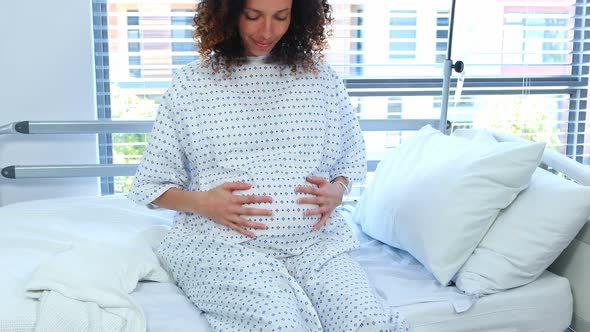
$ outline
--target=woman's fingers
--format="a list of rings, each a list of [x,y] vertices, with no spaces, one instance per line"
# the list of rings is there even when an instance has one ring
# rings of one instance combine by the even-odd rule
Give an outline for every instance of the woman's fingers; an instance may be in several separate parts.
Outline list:
[[[300,204],[311,204],[320,205],[328,203],[327,199],[320,196],[305,196],[307,197],[302,197],[298,199],[297,198],[297,203]]]
[[[304,211],[305,216],[321,215],[319,222],[313,227],[314,232],[326,224],[332,212],[342,201],[343,192],[339,185],[334,185],[324,178],[320,177],[310,176],[306,177],[306,181],[312,185],[305,186],[299,186],[295,188],[295,192],[309,195],[298,199],[296,203],[303,204],[312,204],[318,207]]]
[[[242,227],[237,224],[233,223],[234,222],[224,220],[220,222],[221,224],[226,226],[237,232],[249,237],[253,238],[257,237],[256,236],[253,232],[249,231]]]
[[[273,214],[272,210],[267,209],[251,208],[245,208],[243,207],[238,209],[237,214],[241,215],[254,216],[272,216]]]
[[[273,214],[272,210],[268,209],[256,208],[244,207],[245,204],[266,203],[272,202],[272,197],[268,196],[263,196],[248,195],[244,196],[234,196],[234,201],[238,204],[238,208],[234,212],[239,215],[254,216],[272,216]]]
[[[234,196],[237,203],[242,204],[265,203],[269,203],[272,202],[272,197],[270,196],[247,195],[241,195],[243,196]]]
[[[319,195],[320,191],[319,188],[318,188],[314,186],[299,186],[295,188],[295,192],[304,194],[315,195],[315,196]]]
[[[319,230],[319,229],[325,225],[328,219],[330,214],[323,214],[319,222],[313,226],[312,230],[315,231]]]
[[[272,211],[266,209],[244,208],[238,208],[236,212],[231,214],[231,221],[240,227],[248,227],[256,229],[259,229],[263,230],[268,228],[266,224],[255,222],[241,216],[272,216]]]
[[[230,191],[239,190],[246,190],[251,188],[252,186],[251,184],[242,182],[226,182],[221,185],[222,188]]]
[[[242,234],[252,238],[256,238],[256,234],[246,228],[263,229],[267,229],[267,226],[261,223],[254,222],[244,218],[238,216],[234,216],[229,219],[225,219],[220,222],[220,224],[224,225]]]
[[[247,227],[257,229],[267,229],[266,225],[262,223],[252,221],[248,219],[239,216],[235,216],[229,221],[231,222],[239,227],[245,228]]]
[[[243,195],[234,194],[233,191],[246,190],[252,187],[251,184],[240,182],[228,182],[209,190],[208,200],[206,204],[207,209],[204,215],[216,222],[232,229],[237,232],[253,238],[257,235],[250,230],[255,229],[267,229],[267,225],[259,222],[254,222],[247,217],[251,216],[261,216],[265,217],[273,215],[273,210],[246,206],[247,204],[262,203],[269,203],[273,200],[271,196]]]
[[[307,178],[306,176],[306,181],[313,184],[317,185],[319,187],[324,186],[322,185],[326,184],[330,182],[321,177],[313,176],[308,176]]]
[[[322,215],[327,213],[332,211],[330,209],[320,206],[319,207],[311,209],[304,211],[304,216]]]

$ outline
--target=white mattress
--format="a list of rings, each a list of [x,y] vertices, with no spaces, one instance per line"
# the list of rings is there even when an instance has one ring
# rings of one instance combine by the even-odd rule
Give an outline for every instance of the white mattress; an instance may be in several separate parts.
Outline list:
[[[454,287],[442,287],[410,254],[388,247],[358,232],[363,247],[352,254],[367,271],[378,292],[391,307],[397,308],[410,323],[412,331],[550,331],[563,332],[569,324],[572,313],[572,297],[567,279],[546,272],[537,280],[529,285],[476,300],[463,295]],[[99,240],[123,238],[154,224],[170,224],[171,212],[163,210],[150,210],[135,206],[122,197],[59,199],[20,203],[0,208],[0,265],[11,268],[0,276],[0,331],[31,331],[34,326],[36,302],[24,298],[24,286],[30,274],[41,260],[48,256],[47,251],[58,247],[64,242],[86,238]],[[146,315],[148,331],[210,331],[204,316],[187,299],[179,288],[172,284],[164,283],[141,283],[132,295],[142,304]],[[348,211],[342,213],[349,216]]]
[[[570,321],[572,304],[571,297],[563,295],[569,293],[569,283],[565,279],[546,271],[536,282],[520,288],[480,299],[470,310],[461,314],[457,314],[450,303],[444,301],[422,302],[396,307],[410,323],[412,331],[462,332],[485,331],[501,332],[506,331],[551,331],[560,332],[565,331]],[[143,306],[147,319],[148,332],[176,331],[180,332],[199,331],[210,332],[208,324],[203,314],[188,301],[179,288],[172,284],[156,283],[141,283],[133,295]],[[401,290],[399,286],[393,285],[390,291]]]
[[[547,271],[534,282],[525,286],[508,291],[484,297],[478,300],[471,309],[461,314],[456,314],[450,306],[442,302],[419,303],[402,306],[398,308],[407,318],[411,322],[412,332],[437,331],[469,332],[478,331],[493,331],[498,332],[507,331],[565,331],[570,324],[573,307],[569,283],[566,279]]]

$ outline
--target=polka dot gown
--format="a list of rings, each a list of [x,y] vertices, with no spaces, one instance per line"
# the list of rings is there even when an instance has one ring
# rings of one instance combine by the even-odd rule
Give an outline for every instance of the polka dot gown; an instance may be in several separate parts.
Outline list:
[[[346,223],[336,211],[321,231],[313,232],[311,227],[319,221],[319,216],[304,217],[303,212],[313,206],[296,203],[295,186],[311,185],[304,180],[308,176],[318,176],[329,180],[341,175],[351,182],[364,181],[366,166],[363,136],[343,83],[328,65],[319,64],[317,74],[300,70],[293,74],[289,68],[265,63],[264,58],[250,58],[247,64],[234,68],[230,76],[225,71],[216,72],[195,62],[176,71],[170,87],[163,98],[146,151],[138,168],[129,198],[140,204],[149,204],[171,187],[194,191],[206,191],[227,182],[239,181],[252,184],[252,189],[235,193],[273,196],[273,202],[249,205],[274,211],[272,217],[248,217],[269,226],[267,230],[252,230],[258,237],[251,239],[200,215],[182,212],[177,213],[173,227],[160,245],[159,254],[191,301],[205,313],[214,331],[390,331],[405,330],[403,318],[396,319],[380,305],[363,272],[347,253],[358,245]]]

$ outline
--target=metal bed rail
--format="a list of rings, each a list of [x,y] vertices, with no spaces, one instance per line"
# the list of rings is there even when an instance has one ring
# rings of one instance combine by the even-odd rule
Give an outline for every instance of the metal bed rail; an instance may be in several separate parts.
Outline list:
[[[15,134],[88,134],[111,133],[146,133],[151,131],[153,121],[125,121],[103,120],[96,120],[94,121],[24,121],[11,123],[0,127],[0,135]]]
[[[84,134],[117,133],[150,133],[154,121],[131,121],[97,120],[95,121],[24,121],[11,123],[0,127],[0,136],[12,134],[34,135],[39,134]],[[3,167],[0,172],[4,178],[13,179],[52,178],[93,177],[133,176],[138,164],[74,164],[72,165],[12,165]],[[398,131],[417,130],[426,125],[430,125],[435,128],[439,127],[440,119],[402,119],[374,120],[362,119],[360,123],[362,131]],[[374,171],[379,161],[370,159],[367,164],[368,171]]]

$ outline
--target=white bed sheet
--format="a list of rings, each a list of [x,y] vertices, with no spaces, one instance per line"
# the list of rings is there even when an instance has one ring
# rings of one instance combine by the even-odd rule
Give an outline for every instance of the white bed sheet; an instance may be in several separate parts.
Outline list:
[[[435,281],[434,277],[409,254],[386,246],[358,232],[363,247],[352,254],[367,271],[378,292],[389,304],[403,313],[414,331],[550,331],[563,332],[569,324],[572,312],[572,297],[567,279],[546,272],[536,281],[526,286],[475,300],[462,294],[454,287],[443,287]],[[171,212],[164,210],[151,210],[135,206],[123,197],[57,199],[19,203],[0,208],[0,264],[10,268],[0,275],[0,331],[15,332],[33,331],[37,303],[24,297],[24,286],[34,269],[42,259],[49,257],[53,251],[58,250],[66,243],[87,238],[90,233],[95,240],[121,239],[156,224],[170,224]],[[147,318],[148,332],[170,331],[210,331],[204,317],[174,284],[162,283],[141,283],[132,295],[141,303]],[[349,211],[342,211],[345,216],[350,217]]]
[[[441,332],[506,331],[565,331],[570,324],[573,311],[573,299],[568,279],[546,271],[535,281],[527,285],[476,299],[464,295],[454,286],[442,287],[435,279],[416,259],[406,252],[389,247],[363,234],[358,225],[350,222],[362,244],[361,249],[352,254],[366,269],[370,278],[378,291],[390,305],[400,311],[410,323],[411,331],[418,332],[434,331]],[[347,209],[343,213],[350,221],[351,209]]]

